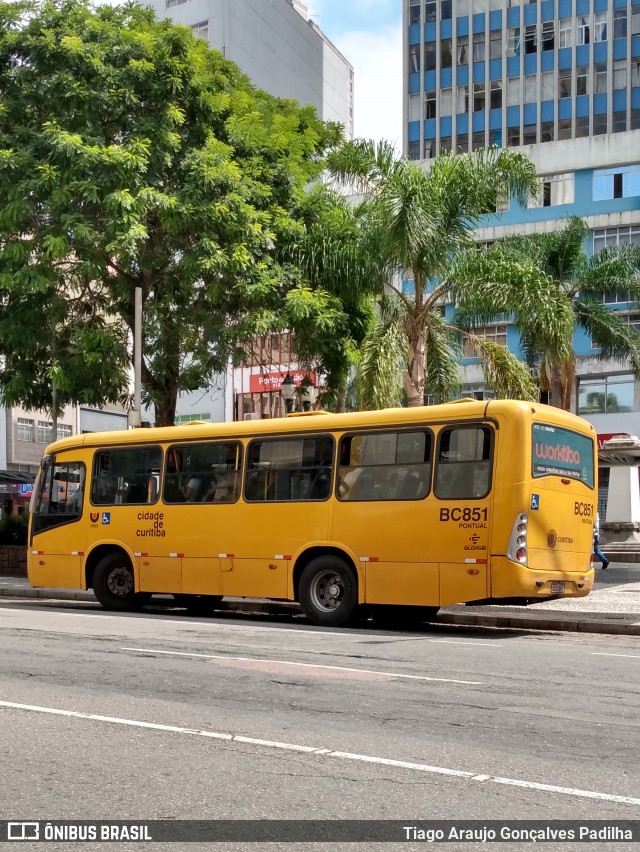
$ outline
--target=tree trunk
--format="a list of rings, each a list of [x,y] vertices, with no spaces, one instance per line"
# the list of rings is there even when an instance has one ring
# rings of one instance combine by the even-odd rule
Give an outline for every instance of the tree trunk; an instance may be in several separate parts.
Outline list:
[[[424,398],[426,378],[426,337],[425,330],[414,315],[410,319],[409,337],[410,355],[408,367],[404,381],[408,407],[424,406]]]
[[[166,384],[160,397],[154,406],[155,412],[155,426],[171,426],[175,424],[175,417],[177,401],[177,388],[174,386],[167,387]]]
[[[555,364],[551,364],[548,369],[551,394],[551,405],[568,411],[570,407],[570,384],[569,375],[571,371],[565,365]]]
[[[336,412],[341,413],[346,412],[347,386],[346,381],[338,387],[336,394]]]

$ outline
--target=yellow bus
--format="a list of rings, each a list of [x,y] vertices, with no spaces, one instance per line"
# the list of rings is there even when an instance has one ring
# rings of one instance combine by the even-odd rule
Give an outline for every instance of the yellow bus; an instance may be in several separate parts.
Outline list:
[[[28,572],[33,587],[92,588],[100,604],[113,611],[141,608],[153,593],[173,594],[179,606],[214,609],[224,596],[296,601],[313,624],[335,626],[352,622],[368,610],[381,625],[431,619],[441,606],[466,602],[509,603],[588,595],[593,582],[592,531],[596,508],[596,436],[593,426],[581,418],[548,406],[514,401],[463,400],[436,406],[340,414],[313,412],[268,420],[230,423],[189,423],[181,426],[79,435],[54,442],[44,455],[31,503]]]

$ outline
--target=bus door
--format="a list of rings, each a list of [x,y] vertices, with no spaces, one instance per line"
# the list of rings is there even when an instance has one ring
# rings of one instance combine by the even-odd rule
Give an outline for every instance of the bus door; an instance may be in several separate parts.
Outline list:
[[[29,579],[32,586],[46,587],[83,588],[82,566],[86,543],[86,525],[79,523],[83,513],[85,474],[85,466],[82,462],[70,460],[57,461],[52,458],[44,460],[34,497],[29,567]]]
[[[438,435],[434,481],[434,497],[437,504],[437,525],[433,530],[432,547],[439,564],[440,606],[452,604],[489,598],[488,573],[488,562],[490,551],[492,511],[492,464],[494,453],[495,433],[490,425],[464,424],[443,428]]]
[[[392,604],[438,606],[438,567],[433,548],[429,494],[434,440],[432,432],[425,428],[414,428],[364,432],[343,436],[340,441],[338,459],[339,463],[336,490],[337,503],[333,511],[331,537],[334,542],[346,545],[354,553],[364,580],[364,600],[371,604]]]

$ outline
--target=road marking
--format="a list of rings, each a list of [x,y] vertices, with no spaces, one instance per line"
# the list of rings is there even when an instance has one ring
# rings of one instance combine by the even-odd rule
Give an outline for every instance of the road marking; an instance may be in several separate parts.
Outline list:
[[[605,656],[614,657],[639,658],[640,660],[640,655],[628,654],[619,654],[600,652],[591,652],[591,655]]]
[[[427,641],[435,643],[439,643],[457,645],[462,645],[481,646],[494,648],[497,647],[503,647],[501,644],[497,643],[469,642],[461,640],[428,639]]]
[[[320,669],[366,675],[373,675],[394,678],[400,678],[424,681],[431,681],[469,685],[482,685],[482,682],[459,680],[454,679],[413,675],[335,666],[278,660],[251,658],[169,651],[145,648],[124,647],[120,649],[125,651],[216,660],[232,662],[236,661],[250,663],[262,663],[314,669]]]
[[[317,756],[410,770],[423,773],[452,777],[483,783],[493,783],[544,792],[555,793],[576,797],[639,806],[640,798],[631,797],[517,779],[488,775],[483,773],[467,771],[369,755],[337,751],[329,749],[230,734],[100,715],[5,701],[0,701],[0,706],[4,708],[127,726],[172,733],[184,734],[235,743],[247,744],[286,751],[309,753]]]

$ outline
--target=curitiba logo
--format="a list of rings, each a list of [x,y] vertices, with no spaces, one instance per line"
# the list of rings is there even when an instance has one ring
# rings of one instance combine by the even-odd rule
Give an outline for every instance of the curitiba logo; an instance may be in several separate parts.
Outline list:
[[[559,461],[576,465],[580,465],[580,453],[566,445],[553,445],[541,444],[535,443],[535,452],[536,458],[554,461]]]

